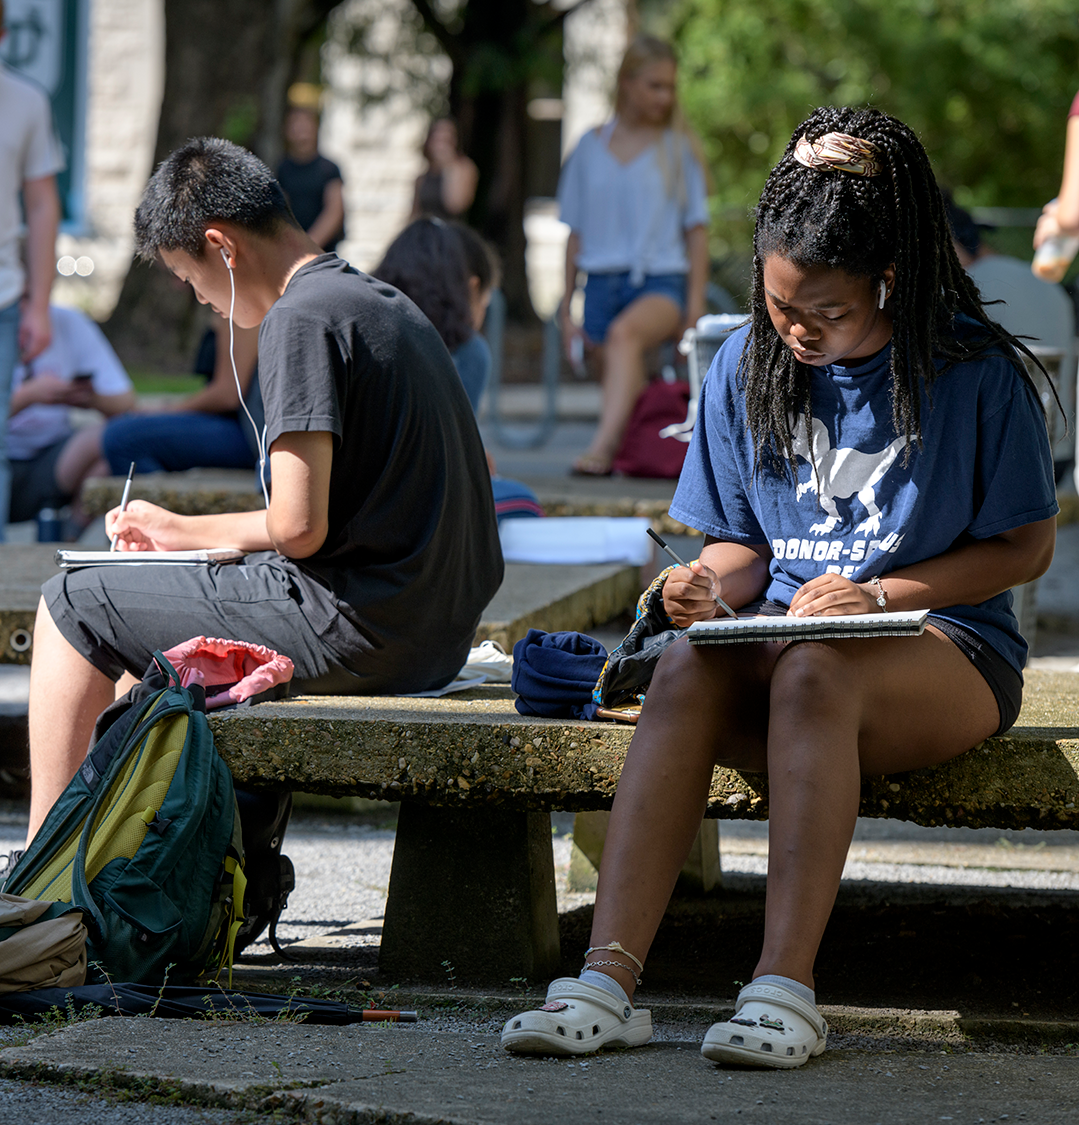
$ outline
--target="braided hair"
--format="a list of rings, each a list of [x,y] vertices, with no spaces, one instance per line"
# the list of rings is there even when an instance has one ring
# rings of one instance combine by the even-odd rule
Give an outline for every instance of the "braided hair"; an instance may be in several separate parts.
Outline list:
[[[986,315],[977,288],[956,257],[943,200],[924,148],[907,125],[877,110],[826,106],[813,112],[797,130],[765,184],[756,213],[750,334],[739,362],[739,374],[758,465],[765,454],[778,470],[785,463],[795,470],[794,433],[798,413],[808,430],[811,413],[810,370],[785,346],[770,322],[763,281],[763,264],[774,254],[803,269],[825,266],[879,284],[884,270],[894,263],[895,279],[890,301],[893,328],[891,355],[893,425],[906,439],[905,459],[920,440],[921,386],[930,397],[933,383],[953,366],[999,348],[1031,386],[1035,386],[1016,349],[1030,356],[1029,349]],[[794,155],[801,137],[812,143],[832,132],[858,138],[875,156],[878,174],[856,174],[831,167],[808,167]],[[959,313],[975,322],[958,335],[953,324]]]

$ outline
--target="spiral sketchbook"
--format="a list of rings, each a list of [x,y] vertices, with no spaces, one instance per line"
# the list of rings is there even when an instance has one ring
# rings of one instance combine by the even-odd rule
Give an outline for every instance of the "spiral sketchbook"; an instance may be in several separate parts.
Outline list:
[[[58,550],[55,557],[57,565],[62,569],[73,569],[87,566],[110,565],[148,565],[163,564],[195,566],[211,563],[224,563],[237,562],[245,556],[246,552],[237,548],[219,547],[176,551],[137,551],[127,552]]]
[[[728,617],[693,623],[688,629],[687,640],[696,645],[748,643],[766,641],[902,636],[920,635],[924,630],[929,610],[915,610],[878,613],[810,617],[800,618],[789,616],[748,616],[735,619]]]

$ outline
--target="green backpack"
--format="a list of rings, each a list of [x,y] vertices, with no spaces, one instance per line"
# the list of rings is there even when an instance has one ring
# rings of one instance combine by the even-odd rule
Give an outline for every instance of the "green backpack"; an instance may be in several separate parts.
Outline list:
[[[214,957],[220,969],[231,965],[233,940],[243,918],[244,873],[240,821],[230,770],[215,749],[206,717],[202,687],[182,687],[177,673],[159,651],[142,682],[99,716],[92,750],[3,884],[3,892],[71,904],[81,910],[88,930],[88,982],[177,983],[199,976]]]

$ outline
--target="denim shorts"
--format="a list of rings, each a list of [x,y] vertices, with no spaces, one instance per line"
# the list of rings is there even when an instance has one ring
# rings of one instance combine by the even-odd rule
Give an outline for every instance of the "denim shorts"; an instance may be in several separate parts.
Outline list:
[[[631,303],[644,295],[655,294],[669,298],[684,314],[686,298],[686,275],[681,273],[658,275],[646,275],[640,287],[630,284],[630,271],[589,274],[585,286],[584,333],[594,344],[604,343],[610,323]]]

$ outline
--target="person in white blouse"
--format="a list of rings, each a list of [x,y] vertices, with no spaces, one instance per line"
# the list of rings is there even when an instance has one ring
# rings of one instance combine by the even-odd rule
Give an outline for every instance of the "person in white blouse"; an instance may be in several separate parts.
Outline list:
[[[43,508],[59,508],[75,499],[84,480],[90,475],[108,475],[108,464],[102,461],[101,438],[104,422],[72,428],[70,408],[94,409],[106,418],[132,410],[135,404],[135,393],[127,373],[98,325],[78,309],[49,305],[50,343],[34,360],[15,368],[6,437],[12,475],[9,516],[13,523],[30,520]],[[81,515],[75,515],[76,525],[83,522]]]
[[[683,120],[676,99],[677,62],[670,45],[652,36],[639,36],[628,47],[618,72],[615,114],[606,124],[585,134],[565,164],[558,187],[561,218],[570,228],[566,254],[566,285],[559,315],[567,355],[577,365],[583,352],[593,356],[602,374],[603,397],[600,423],[587,450],[573,464],[575,474],[608,476],[634,406],[646,383],[645,353],[703,315],[708,263],[707,234],[707,178],[697,141]],[[580,271],[587,275],[583,328],[571,320],[570,305]]]

